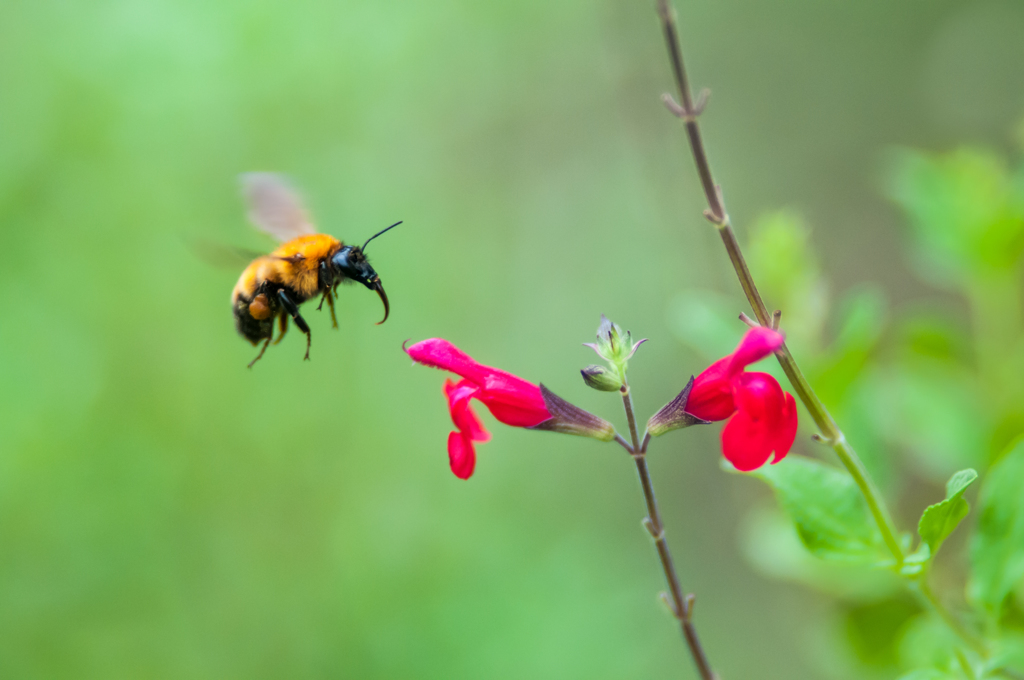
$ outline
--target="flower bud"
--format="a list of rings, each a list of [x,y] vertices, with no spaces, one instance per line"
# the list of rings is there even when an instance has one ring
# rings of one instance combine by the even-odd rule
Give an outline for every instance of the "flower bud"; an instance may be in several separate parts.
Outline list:
[[[596,365],[591,365],[580,371],[586,384],[592,388],[601,391],[617,391],[622,388],[622,383],[619,377],[613,372],[604,367]]]
[[[686,411],[687,402],[694,383],[692,375],[685,388],[671,401],[650,418],[647,424],[647,431],[652,436],[657,436],[673,430],[700,424],[706,424],[710,422],[694,416]]]
[[[623,369],[627,361],[632,357],[636,350],[646,339],[633,343],[629,331],[623,332],[622,328],[608,319],[602,313],[601,320],[597,333],[597,343],[584,343],[584,345],[592,348],[600,356],[611,364]]]
[[[541,384],[539,385],[547,410],[553,417],[527,429],[551,431],[594,438],[603,441],[610,441],[615,438],[615,430],[612,424],[562,399]]]

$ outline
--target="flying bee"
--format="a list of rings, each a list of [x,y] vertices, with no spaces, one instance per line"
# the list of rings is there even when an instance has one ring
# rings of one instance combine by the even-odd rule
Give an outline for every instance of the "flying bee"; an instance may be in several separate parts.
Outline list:
[[[334,306],[334,296],[340,283],[355,281],[378,293],[384,306],[384,318],[378,325],[388,318],[389,302],[379,277],[366,258],[365,249],[370,241],[402,222],[397,222],[371,237],[361,246],[344,244],[330,235],[316,233],[301,199],[282,176],[270,173],[249,173],[241,177],[243,191],[249,210],[249,219],[258,228],[282,242],[276,250],[253,260],[242,273],[230,297],[237,331],[255,346],[264,343],[258,354],[249,365],[250,369],[262,356],[273,339],[275,320],[279,327],[278,344],[287,332],[289,316],[307,337],[305,360],[309,359],[311,340],[310,328],[300,313],[299,306],[317,295],[321,296],[318,312],[327,301],[334,329],[338,327]]]

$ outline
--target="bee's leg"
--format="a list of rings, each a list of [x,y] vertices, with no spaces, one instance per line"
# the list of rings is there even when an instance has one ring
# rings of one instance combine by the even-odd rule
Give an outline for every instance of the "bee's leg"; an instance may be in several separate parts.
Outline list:
[[[297,306],[288,296],[283,288],[277,291],[277,295],[287,313],[290,314],[299,330],[307,335],[307,350],[304,358],[308,361],[311,342],[311,332],[309,326],[301,315]]]
[[[288,318],[289,318],[287,314],[281,314],[279,317],[279,335],[277,339],[273,344],[277,345],[281,342],[286,333],[288,329]]]
[[[261,358],[269,345],[272,337],[268,337],[265,341],[257,356],[249,363],[247,367],[251,369],[256,362]]]
[[[332,290],[328,287],[323,294],[320,303],[317,308],[317,312],[321,310],[325,300],[328,304],[332,320],[332,327],[336,329],[338,325],[335,312],[333,295],[332,294]]]
[[[328,304],[331,316],[332,322],[332,327],[337,330],[338,324],[335,312],[334,302],[334,298],[330,290],[325,293]]]

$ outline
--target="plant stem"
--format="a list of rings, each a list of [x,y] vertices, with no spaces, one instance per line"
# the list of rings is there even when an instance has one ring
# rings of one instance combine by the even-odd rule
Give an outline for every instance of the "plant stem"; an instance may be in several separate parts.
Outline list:
[[[658,11],[661,21],[676,84],[682,104],[677,104],[666,94],[665,101],[672,112],[684,121],[692,153],[709,208],[703,214],[716,226],[746,296],[759,323],[771,329],[773,320],[758,291],[731,226],[720,189],[714,182],[697,119],[703,107],[703,99],[694,106],[682,58],[673,12],[667,0],[658,0]],[[856,453],[811,387],[784,343],[776,353],[776,357],[798,396],[822,433],[822,438],[832,446],[844,466],[853,478],[863,496],[887,546],[893,556],[898,569],[904,562],[904,552],[897,538],[897,533],[882,497]]]
[[[959,620],[955,618],[936,596],[927,583],[927,569],[914,583],[915,589],[922,597],[929,609],[968,647],[984,659],[989,658],[989,653],[984,641],[963,626]]]
[[[629,448],[635,463],[647,506],[648,517],[644,520],[644,525],[653,538],[669,587],[673,614],[679,621],[688,648],[702,680],[716,680],[717,676],[712,671],[692,620],[693,596],[683,594],[667,542],[663,525],[646,461],[645,453],[650,437],[645,434],[642,445],[639,437],[630,390],[623,374],[622,398],[631,437],[631,444]]]

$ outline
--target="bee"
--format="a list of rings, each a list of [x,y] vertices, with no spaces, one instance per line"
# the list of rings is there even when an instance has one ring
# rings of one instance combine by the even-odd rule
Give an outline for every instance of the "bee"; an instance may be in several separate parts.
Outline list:
[[[299,310],[300,305],[317,295],[321,296],[318,312],[327,301],[334,329],[338,327],[334,306],[334,296],[340,283],[355,281],[378,293],[384,307],[384,317],[378,325],[388,320],[389,302],[379,277],[366,258],[365,251],[369,242],[401,223],[397,222],[369,238],[362,246],[345,244],[329,235],[316,233],[301,198],[282,176],[271,173],[251,173],[241,176],[242,190],[248,206],[250,220],[257,228],[283,242],[270,254],[256,257],[243,271],[231,294],[232,309],[237,331],[255,346],[262,342],[258,355],[247,365],[250,369],[262,356],[273,339],[275,320],[279,328],[278,345],[287,331],[289,316],[306,338],[305,360],[309,360],[312,332]]]

